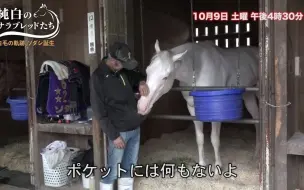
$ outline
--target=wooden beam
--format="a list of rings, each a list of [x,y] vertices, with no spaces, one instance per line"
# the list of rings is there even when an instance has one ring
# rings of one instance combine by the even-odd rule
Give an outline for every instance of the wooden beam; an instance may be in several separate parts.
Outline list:
[[[28,109],[29,117],[28,121],[29,125],[29,131],[30,157],[31,183],[38,189],[40,189],[42,183],[41,178],[40,172],[41,170],[39,162],[40,156],[38,146],[38,138],[37,121],[35,105],[36,94],[35,81],[35,73],[34,50],[34,46],[25,46],[26,71],[27,96],[29,108]],[[23,12],[32,12],[32,0],[23,0]],[[24,19],[24,24],[33,24],[32,17],[28,19]],[[25,33],[33,33],[33,30],[25,26]],[[26,37],[25,36],[24,40],[29,42],[30,38]]]
[[[66,134],[85,135],[92,135],[92,125],[90,124],[83,124],[73,123],[69,124],[47,123],[39,123],[37,124],[38,128],[38,131],[42,132],[57,133]]]
[[[101,38],[102,34],[100,34],[101,30],[100,29],[100,18],[102,18],[100,14],[100,5],[104,3],[99,3],[99,0],[88,0],[87,2],[88,8],[88,20],[87,18],[88,24],[88,38],[89,36],[88,43],[89,47],[88,48],[88,57],[89,61],[88,64],[90,65],[91,69],[91,75],[101,60],[101,53],[104,53],[103,52],[101,48],[105,46],[101,46]],[[102,162],[102,158],[101,153],[103,153],[101,146],[101,131],[100,126],[98,121],[93,117],[93,133],[94,161],[94,165],[98,168],[102,168],[103,163]],[[99,190],[100,188],[100,183],[101,175],[100,170],[95,170],[95,190]],[[93,19],[94,27],[91,31],[89,28],[90,26],[90,20]],[[94,46],[90,47],[90,43],[92,43],[96,45]],[[92,36],[91,32],[95,33]],[[91,53],[90,48],[93,48]]]
[[[287,53],[287,21],[274,21],[274,48],[275,85],[275,105],[278,105],[275,109],[275,113],[276,117],[275,119],[274,142],[275,146],[274,155],[274,166],[275,164],[274,173],[274,190],[287,190],[287,104]],[[278,12],[287,12],[287,0],[274,0],[274,10]]]
[[[272,125],[274,118],[272,112],[274,108],[270,107],[269,104],[275,104],[271,95],[271,89],[273,81],[272,75],[273,73],[273,53],[271,53],[273,49],[272,42],[273,38],[272,31],[272,26],[269,20],[259,20],[259,37],[260,59],[260,69],[259,73],[260,81],[260,92],[259,96],[260,114],[260,140],[261,144],[260,157],[260,163],[259,167],[260,175],[260,189],[267,190],[274,190],[273,186],[272,165],[273,152],[272,133],[273,129]],[[271,12],[271,6],[272,0],[260,0],[259,6],[260,12]]]

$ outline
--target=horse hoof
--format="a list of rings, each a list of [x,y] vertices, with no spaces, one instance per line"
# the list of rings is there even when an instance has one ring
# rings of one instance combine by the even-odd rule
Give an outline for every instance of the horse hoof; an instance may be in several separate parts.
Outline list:
[[[223,172],[222,164],[220,163],[215,163],[212,167],[212,172],[213,170],[214,174],[212,177],[214,180],[218,180],[220,179]]]
[[[214,176],[211,178],[215,180],[220,180],[221,176],[218,172],[215,172]]]
[[[206,164],[205,161],[200,161],[199,164],[201,166],[205,166],[206,168]]]

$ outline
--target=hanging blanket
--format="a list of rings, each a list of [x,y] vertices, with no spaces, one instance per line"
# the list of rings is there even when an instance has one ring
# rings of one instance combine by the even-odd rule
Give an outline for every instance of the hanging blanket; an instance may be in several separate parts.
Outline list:
[[[68,68],[69,74],[68,80],[70,84],[70,104],[71,112],[74,113],[78,113],[86,110],[90,105],[90,91],[89,87],[90,73],[90,68],[84,64],[75,60],[62,60],[57,62],[60,63]]]
[[[68,80],[58,80],[58,78],[54,72],[50,72],[49,75],[49,89],[48,93],[47,110],[48,113],[53,116],[57,115],[61,115],[70,114],[70,106],[69,108],[70,101],[69,103],[70,90]]]
[[[37,92],[36,101],[36,112],[39,114],[43,114],[41,115],[47,114],[47,110],[46,109],[48,96],[49,86],[49,74],[48,72],[46,73],[39,74],[39,79]]]

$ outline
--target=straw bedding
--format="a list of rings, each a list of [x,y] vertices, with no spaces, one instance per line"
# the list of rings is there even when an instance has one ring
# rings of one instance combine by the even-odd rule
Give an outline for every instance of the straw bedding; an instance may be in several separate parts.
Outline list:
[[[252,160],[255,142],[255,133],[249,130],[247,126],[242,128],[236,127],[229,127],[223,126],[221,133],[221,156],[223,165],[222,172],[228,171],[228,162],[237,167],[233,172],[237,174],[237,177],[226,178],[222,176],[212,177],[208,176],[208,170],[204,172],[207,176],[199,178],[194,176],[186,178],[182,178],[179,172],[175,171],[175,175],[172,179],[168,176],[151,178],[137,177],[135,180],[135,190],[149,189],[150,190],[182,190],[186,189],[197,190],[253,190],[258,189],[258,170]],[[179,167],[183,162],[192,174],[193,169],[191,169],[196,163],[198,158],[197,147],[195,137],[194,127],[189,127],[188,129],[170,134],[163,134],[160,139],[151,139],[142,146],[141,146],[139,158],[139,164],[152,166],[154,163],[161,167],[164,164],[175,164]],[[12,170],[16,170],[24,172],[29,172],[29,145],[27,140],[23,140],[6,146],[0,149],[0,166],[5,166]],[[214,152],[210,140],[210,132],[205,132],[205,144],[204,146],[207,164],[212,164],[214,161]]]
[[[23,139],[0,148],[0,167],[6,167],[10,170],[14,170],[23,172],[28,173],[30,173],[30,165],[29,148],[29,144],[28,139]]]
[[[228,162],[237,167],[233,172],[237,174],[237,177],[226,178],[222,176],[212,177],[209,176],[208,169],[204,172],[208,177],[192,177],[184,178],[180,177],[180,172],[175,172],[175,176],[173,178],[169,178],[169,176],[152,178],[146,178],[140,177],[136,178],[135,185],[136,190],[144,189],[159,190],[165,189],[168,190],[182,190],[186,189],[197,190],[253,190],[258,189],[258,170],[252,160],[255,142],[255,133],[249,130],[247,126],[241,128],[229,127],[223,126],[221,134],[221,149],[220,153],[222,158],[223,172],[228,171]],[[168,164],[174,163],[178,166],[181,166],[181,163],[187,164],[188,169],[192,172],[191,168],[198,162],[198,155],[195,137],[194,127],[189,127],[187,130],[164,135],[159,139],[151,139],[141,147],[139,162],[139,164],[152,166],[155,163],[161,167],[164,163]],[[207,164],[213,164],[214,160],[214,152],[210,140],[210,132],[205,134],[205,144],[204,146]]]

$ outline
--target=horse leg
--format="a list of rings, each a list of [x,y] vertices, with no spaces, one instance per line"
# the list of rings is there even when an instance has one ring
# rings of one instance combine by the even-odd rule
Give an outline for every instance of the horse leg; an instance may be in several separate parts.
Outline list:
[[[199,164],[202,166],[206,166],[205,160],[204,149],[204,139],[203,126],[203,122],[197,121],[193,121],[195,126],[196,141],[198,146]],[[188,109],[191,115],[191,116],[195,116],[195,114],[194,107],[187,104]]]
[[[222,163],[221,161],[219,149],[220,147],[220,134],[221,126],[221,122],[212,122],[211,140],[212,145],[214,149],[215,159],[215,167],[219,166],[220,168],[222,167]],[[215,170],[218,175],[218,169],[215,169]]]
[[[244,102],[246,107],[248,111],[251,115],[253,119],[258,119],[259,117],[259,110],[257,102],[255,98],[255,94],[249,92],[245,92],[243,95]],[[260,133],[259,124],[255,124],[256,134],[256,145],[255,150],[254,157],[258,162],[258,155],[260,151]]]

